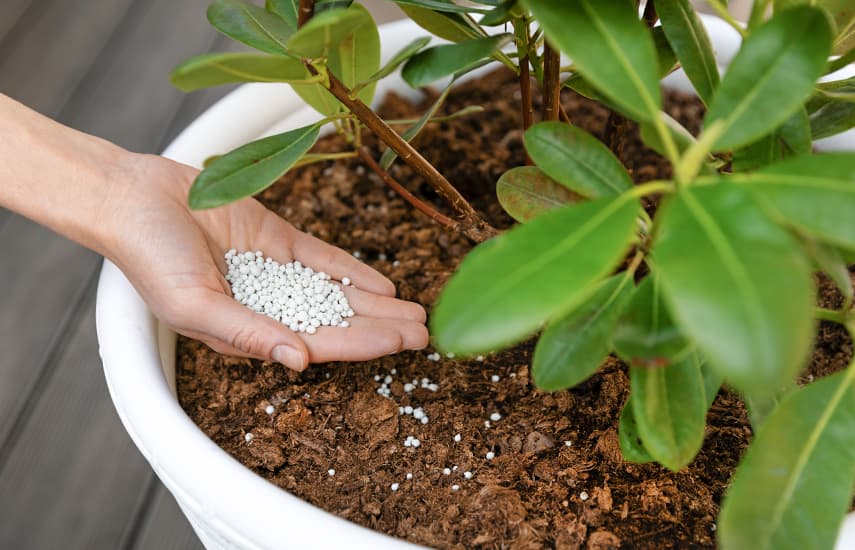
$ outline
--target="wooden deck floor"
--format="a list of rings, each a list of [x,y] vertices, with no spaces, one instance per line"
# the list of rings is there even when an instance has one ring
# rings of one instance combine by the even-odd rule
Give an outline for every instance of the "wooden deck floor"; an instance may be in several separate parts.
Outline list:
[[[102,258],[17,215],[0,209],[0,278],[4,291],[0,322],[0,549],[190,549],[202,547],[169,493],[162,487],[123,429],[110,402],[101,370],[94,325],[95,286]],[[190,121],[230,89],[221,88],[185,95],[170,86],[167,75],[173,66],[191,55],[236,47],[211,29],[204,16],[209,0],[0,0],[0,91],[61,122],[140,152],[158,153]],[[372,1],[379,20],[395,17],[395,11],[381,0]]]

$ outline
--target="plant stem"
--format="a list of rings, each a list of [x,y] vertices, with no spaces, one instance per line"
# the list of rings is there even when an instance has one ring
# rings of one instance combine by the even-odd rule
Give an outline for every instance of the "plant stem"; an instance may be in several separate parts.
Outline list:
[[[519,81],[521,97],[522,125],[525,132],[533,123],[533,114],[531,90],[531,82],[530,73],[528,24],[522,20],[515,19],[513,22],[516,37],[518,53],[519,73]]]
[[[299,0],[298,17],[298,28],[303,26],[314,14],[314,8],[315,0]]]
[[[294,168],[328,160],[339,160],[343,159],[354,158],[358,156],[357,152],[350,151],[348,152],[334,153],[314,154],[310,153],[303,156],[294,164]]]
[[[645,196],[657,193],[673,193],[674,189],[674,185],[673,182],[665,180],[654,180],[636,186],[625,192],[631,196],[639,198]]]
[[[560,105],[560,55],[559,51],[552,48],[548,41],[545,41],[543,55],[543,100],[542,119],[546,121],[558,121],[560,116],[559,103]]]
[[[838,58],[829,62],[825,72],[826,74],[834,72],[842,68],[855,61],[855,47]]]
[[[648,27],[652,28],[655,24],[658,19],[658,15],[656,11],[655,4],[654,0],[647,0],[643,14],[642,19],[646,23]]]
[[[482,242],[498,234],[497,230],[488,224],[438,170],[366,105],[358,98],[352,98],[349,89],[331,73],[328,73],[328,90],[353,114],[406,162],[421,176],[447,201],[457,214],[461,232],[476,242]],[[314,74],[318,71],[308,62],[306,67]]]
[[[762,22],[771,0],[754,0],[748,23],[749,29],[753,29]]]
[[[833,310],[817,307],[814,311],[814,315],[817,319],[834,322],[844,325],[847,325],[847,314],[843,311]]]
[[[388,185],[414,207],[441,225],[455,231],[461,231],[460,223],[449,218],[439,212],[434,208],[416,197],[405,188],[375,161],[368,150],[364,147],[360,147],[358,151],[358,155],[368,166],[375,173]]]
[[[708,0],[708,4],[714,9],[721,19],[722,19],[737,31],[743,38],[747,36],[747,32],[743,26],[737,21],[733,17],[729,12],[726,6],[721,3],[720,0]]]
[[[563,106],[564,105],[559,104],[559,112],[560,120],[568,124],[572,124],[571,120],[569,116],[566,112]]]

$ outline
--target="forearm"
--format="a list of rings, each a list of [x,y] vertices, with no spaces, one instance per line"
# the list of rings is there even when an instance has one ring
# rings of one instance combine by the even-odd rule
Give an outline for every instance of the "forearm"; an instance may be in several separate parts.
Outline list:
[[[113,216],[109,206],[111,196],[124,192],[123,187],[129,185],[136,155],[104,140],[66,127],[5,96],[0,93],[0,205],[29,218],[101,254],[106,255],[106,241]]]

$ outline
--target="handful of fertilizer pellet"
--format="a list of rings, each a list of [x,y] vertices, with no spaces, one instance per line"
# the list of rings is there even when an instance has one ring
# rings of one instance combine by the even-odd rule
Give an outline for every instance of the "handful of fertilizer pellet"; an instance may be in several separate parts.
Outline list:
[[[288,326],[293,331],[314,334],[320,326],[349,327],[349,322],[345,319],[355,316],[339,284],[331,281],[331,276],[323,272],[317,272],[298,261],[281,264],[269,257],[265,258],[262,252],[241,252],[231,249],[225,255],[228,270],[226,278],[230,285],[235,300],[255,311],[267,315]]]

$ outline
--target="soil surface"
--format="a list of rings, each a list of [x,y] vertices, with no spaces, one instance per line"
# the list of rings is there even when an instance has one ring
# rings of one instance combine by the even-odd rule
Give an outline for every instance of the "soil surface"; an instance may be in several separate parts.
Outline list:
[[[427,359],[432,350],[403,353],[364,363],[315,365],[300,375],[276,364],[225,357],[192,340],[180,338],[178,349],[178,393],[183,409],[220,446],[259,475],[310,502],[356,523],[420,544],[441,548],[677,548],[714,546],[718,508],[730,476],[752,434],[743,402],[723,388],[708,414],[707,438],[698,457],[677,474],[657,465],[626,463],[620,455],[617,424],[629,390],[626,366],[609,358],[596,375],[574,389],[549,394],[535,389],[529,375],[532,342],[479,360]],[[400,296],[429,306],[471,245],[418,213],[355,161],[310,166],[293,172],[259,196],[263,202],[299,228],[355,253],[397,283]],[[428,126],[415,144],[497,227],[509,227],[512,222],[495,201],[495,181],[504,170],[524,163],[516,82],[505,72],[498,72],[452,92],[444,109],[447,114],[472,104],[483,105],[484,112]],[[853,349],[843,329],[823,322],[806,381],[846,366]],[[641,144],[634,126],[623,144],[622,159],[638,182],[669,176],[669,164]],[[609,114],[602,106],[566,91],[561,100],[574,123],[601,137]],[[668,112],[696,133],[704,110],[694,98],[668,93]],[[446,210],[432,191],[399,160],[391,173],[415,193]],[[432,98],[416,107],[392,95],[381,110],[385,118],[417,118]],[[820,302],[832,308],[840,296],[828,281],[820,280]],[[422,407],[430,420],[428,425],[398,411],[405,406]],[[335,136],[318,143],[318,151],[343,151],[343,143]],[[391,398],[382,397],[376,391],[389,375]],[[421,440],[418,449],[402,444],[409,435]],[[421,387],[423,377],[440,386],[436,392]],[[405,393],[404,383],[416,381],[417,389]],[[374,137],[365,140],[379,154]],[[494,412],[502,419],[486,423]]]

